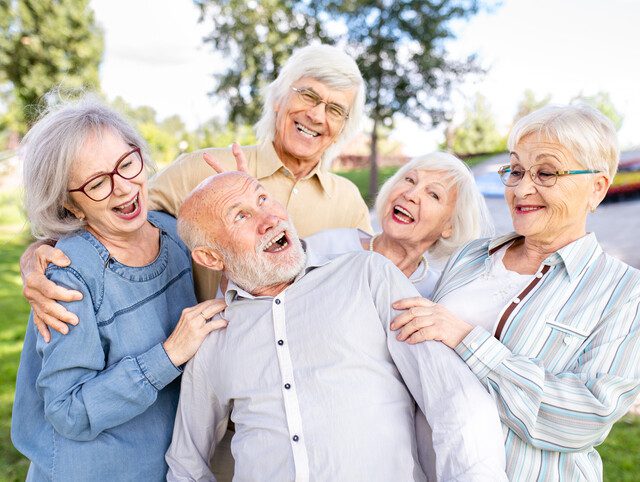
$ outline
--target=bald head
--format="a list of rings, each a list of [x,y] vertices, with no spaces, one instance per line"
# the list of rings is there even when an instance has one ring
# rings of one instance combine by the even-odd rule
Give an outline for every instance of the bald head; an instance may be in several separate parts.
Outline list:
[[[189,249],[193,250],[199,246],[216,246],[219,229],[224,227],[225,205],[228,209],[233,206],[235,197],[241,197],[243,193],[249,193],[258,189],[260,185],[254,178],[245,173],[237,171],[232,171],[208,177],[203,181],[187,196],[178,213],[178,233]]]

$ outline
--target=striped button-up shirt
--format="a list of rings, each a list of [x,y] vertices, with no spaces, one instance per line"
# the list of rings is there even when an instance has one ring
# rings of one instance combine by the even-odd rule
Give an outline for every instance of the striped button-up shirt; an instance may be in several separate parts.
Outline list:
[[[507,474],[512,481],[593,481],[602,479],[602,462],[594,447],[604,440],[615,421],[625,414],[639,392],[640,378],[640,272],[603,252],[594,235],[589,234],[564,247],[545,259],[526,287],[496,314],[496,336],[477,326],[456,348],[458,354],[485,385],[495,400],[503,423],[507,461]],[[434,294],[435,301],[478,278],[485,272],[487,261],[495,250],[518,237],[512,234],[493,240],[480,240],[470,243],[452,257]],[[463,303],[474,303],[466,298]]]
[[[486,389],[453,351],[438,341],[412,345],[398,341],[388,324],[399,313],[391,308],[395,300],[419,295],[411,283],[390,261],[376,253],[360,252],[347,254],[329,260],[309,250],[306,269],[291,285],[275,297],[255,297],[230,283],[226,296],[228,307],[223,315],[229,322],[227,329],[211,333],[185,368],[172,443],[166,457],[170,468],[167,480],[213,480],[207,461],[224,431],[231,406],[236,431],[230,445],[235,459],[235,481],[424,481],[426,477],[418,461],[419,444],[414,429],[415,399],[432,427],[438,481],[495,482],[506,480],[501,428],[496,408]]]

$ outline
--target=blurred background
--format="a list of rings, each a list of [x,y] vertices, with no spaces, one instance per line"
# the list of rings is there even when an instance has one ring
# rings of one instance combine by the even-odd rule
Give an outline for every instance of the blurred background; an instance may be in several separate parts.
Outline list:
[[[224,147],[235,141],[245,144],[256,142],[252,128],[261,111],[260,89],[270,82],[295,48],[319,41],[340,45],[357,60],[367,84],[367,119],[362,132],[335,161],[332,169],[354,181],[370,204],[380,183],[411,157],[441,148],[456,153],[471,166],[492,210],[499,233],[509,230],[510,219],[502,198],[503,188],[494,170],[505,161],[506,136],[516,119],[548,103],[586,102],[600,109],[617,126],[622,150],[621,168],[605,204],[588,221],[607,251],[639,268],[640,206],[640,65],[636,50],[640,2],[629,0],[505,0],[501,1],[455,0],[426,1],[310,0],[218,0],[0,0],[0,315],[0,480],[24,480],[28,463],[13,449],[9,436],[13,387],[29,309],[22,297],[18,258],[31,239],[20,206],[20,164],[16,152],[21,138],[45,107],[88,90],[97,93],[132,120],[149,144],[154,158],[163,167],[182,153],[205,147]],[[617,423],[600,451],[605,465],[605,481],[640,481],[640,419],[633,412]]]

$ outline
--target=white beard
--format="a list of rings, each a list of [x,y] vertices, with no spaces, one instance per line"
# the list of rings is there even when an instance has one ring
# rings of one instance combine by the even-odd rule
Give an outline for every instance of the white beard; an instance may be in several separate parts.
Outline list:
[[[256,247],[256,251],[242,254],[237,253],[232,249],[221,250],[225,273],[229,279],[248,293],[253,293],[263,288],[292,281],[304,268],[306,261],[306,256],[294,227],[290,223],[282,222],[275,229],[285,228],[290,245],[287,251],[278,256],[277,263],[270,259],[271,255],[263,252],[267,242],[273,238],[273,230],[266,234]]]

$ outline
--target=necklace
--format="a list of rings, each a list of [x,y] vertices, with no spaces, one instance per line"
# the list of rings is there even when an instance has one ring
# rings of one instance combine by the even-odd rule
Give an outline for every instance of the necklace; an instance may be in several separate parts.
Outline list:
[[[424,255],[422,255],[418,266],[422,265],[423,268],[419,276],[415,279],[409,278],[410,281],[415,284],[423,280],[427,273],[429,268],[429,264]],[[370,238],[369,245],[369,251],[372,252],[374,251],[374,240],[381,234],[377,233]]]

